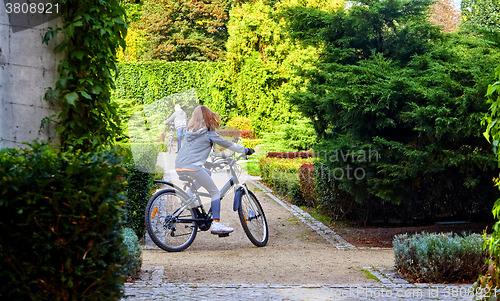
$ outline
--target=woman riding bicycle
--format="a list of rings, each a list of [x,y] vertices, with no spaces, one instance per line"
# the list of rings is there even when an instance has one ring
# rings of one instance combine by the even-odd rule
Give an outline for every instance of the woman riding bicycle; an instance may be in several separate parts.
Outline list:
[[[193,112],[192,116],[187,125],[183,144],[179,152],[175,162],[176,171],[179,176],[184,175],[189,176],[195,180],[197,185],[205,188],[211,196],[211,206],[210,211],[213,216],[213,222],[211,228],[212,234],[224,234],[233,232],[235,230],[219,222],[220,221],[220,192],[211,178],[209,170],[203,167],[209,155],[213,145],[216,144],[233,151],[249,155],[253,153],[253,149],[248,149],[240,145],[231,142],[221,137],[215,132],[215,128],[220,125],[220,116],[212,111],[206,106],[197,106]]]

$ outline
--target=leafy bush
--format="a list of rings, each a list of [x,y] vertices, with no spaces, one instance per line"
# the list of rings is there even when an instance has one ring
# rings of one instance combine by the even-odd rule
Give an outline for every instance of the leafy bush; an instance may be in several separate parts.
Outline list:
[[[259,160],[259,164],[262,180],[268,185],[272,186],[273,190],[289,199],[293,203],[300,205],[304,204],[304,200],[300,188],[300,183],[298,174],[298,170],[302,164],[309,162],[307,159],[296,159],[294,160],[286,159],[266,158],[262,158]]]
[[[279,0],[273,1],[257,0],[250,1],[233,2],[227,27],[229,35],[227,46],[226,72],[223,79],[228,83],[223,91],[227,96],[226,102],[231,101],[231,107],[227,112],[235,111],[240,115],[249,117],[252,121],[254,129],[261,138],[261,132],[273,132],[278,125],[289,123],[300,117],[295,107],[291,106],[287,99],[288,94],[298,91],[302,87],[303,81],[296,71],[298,66],[306,67],[311,66],[310,62],[318,59],[318,48],[313,45],[297,42],[289,36],[288,22],[284,18],[287,8],[293,6],[300,6],[319,7],[326,11],[343,7],[344,1],[334,0],[298,1]]]
[[[274,128],[272,133],[262,133],[263,142],[261,146],[263,151],[302,151],[311,149],[317,143],[317,137],[313,127],[307,120],[298,120],[292,124],[283,124]]]
[[[330,170],[322,161],[318,160],[314,162],[314,182],[315,186],[314,191],[319,209],[322,213],[336,220],[341,220],[349,218],[356,219],[361,218],[355,214],[359,214],[364,211],[359,210],[359,204],[355,202],[353,196],[339,188],[339,182],[332,178]],[[361,219],[365,220],[362,216]]]
[[[383,1],[362,1],[363,5],[355,5],[348,10],[325,13],[318,10],[295,8],[288,13],[292,16],[290,33],[308,43],[317,43],[325,46],[325,50],[312,71],[304,73],[309,81],[306,89],[292,96],[292,103],[296,104],[304,115],[311,119],[322,142],[315,152],[353,152],[375,150],[379,153],[378,159],[366,160],[325,160],[331,169],[364,168],[366,175],[363,180],[337,179],[339,188],[349,193],[361,204],[389,202],[416,209],[400,215],[399,219],[432,222],[438,217],[482,220],[490,218],[489,209],[498,193],[491,186],[491,180],[496,173],[496,163],[489,147],[482,136],[480,121],[488,109],[483,96],[491,79],[492,66],[500,60],[500,50],[480,37],[466,34],[441,34],[427,21],[428,1]],[[404,14],[405,9],[410,9],[412,14]]]
[[[144,237],[145,232],[144,215],[145,208],[151,194],[151,190],[153,189],[153,183],[152,174],[138,170],[132,162],[124,166],[127,170],[126,179],[127,180],[126,193],[127,198],[124,207],[126,211],[126,222],[127,226],[134,230],[137,236],[141,238]]]
[[[239,130],[249,131],[253,131],[254,130],[250,119],[246,117],[238,116],[234,116],[236,117],[232,117],[226,124],[226,126],[235,128]]]
[[[154,188],[153,181],[155,178],[156,174],[148,172],[146,167],[139,165],[145,161],[141,159],[137,160],[133,155],[135,154],[131,151],[131,144],[120,144],[120,146],[123,150],[124,154],[124,161],[123,165],[126,170],[125,179],[127,184],[126,187],[126,199],[124,204],[125,214],[125,225],[133,230],[139,239],[143,238],[145,233],[144,214],[145,208]],[[156,159],[153,163],[147,163],[156,165]]]
[[[0,298],[6,300],[117,300],[121,299],[124,279],[122,265],[123,252],[121,231],[123,211],[122,206],[125,196],[123,178],[124,170],[120,163],[121,159],[114,151],[92,154],[75,151],[60,152],[46,145],[33,144],[31,150],[0,149],[0,176],[2,183],[0,190],[0,264]]]
[[[444,234],[442,233],[436,234],[423,233],[410,236],[405,234],[394,237],[393,246],[395,257],[395,267],[409,280],[415,282],[447,283],[454,282],[470,282],[476,279],[480,273],[484,272],[486,268],[484,263],[486,258],[486,253],[482,249],[483,241],[482,236],[478,234],[460,235],[449,233]]]
[[[135,278],[141,269],[142,263],[142,248],[138,238],[136,234],[133,229],[129,228],[124,228],[122,233],[123,239],[123,246],[127,253],[124,255],[122,263],[123,267],[123,272],[126,277],[130,277]]]
[[[484,300],[497,300],[500,296],[500,219],[500,199],[497,199],[493,205],[492,214],[496,221],[493,227],[493,232],[490,236],[484,235],[484,247],[488,253],[488,257],[486,263],[488,269],[486,273],[479,276],[474,286],[475,290],[485,292]],[[492,145],[498,161],[500,158],[500,154],[498,147],[500,140],[500,126],[499,122],[500,116],[500,90],[498,89],[500,85],[500,66],[495,69],[495,79],[499,80],[489,86],[486,94],[490,108],[484,119],[487,126],[486,132],[484,134],[487,139]],[[494,178],[495,186],[500,187],[500,179]]]
[[[262,141],[261,139],[247,139],[243,138],[242,141],[242,145],[248,148],[252,148],[254,149],[263,142]]]
[[[300,189],[304,200],[306,205],[313,208],[316,208],[318,204],[317,202],[317,198],[315,194],[314,173],[314,165],[307,163],[301,166],[298,171],[300,184]]]

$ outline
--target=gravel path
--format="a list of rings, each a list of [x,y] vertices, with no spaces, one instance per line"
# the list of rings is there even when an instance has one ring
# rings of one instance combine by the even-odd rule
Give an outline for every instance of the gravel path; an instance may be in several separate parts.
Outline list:
[[[158,249],[150,243],[146,244],[143,256],[143,272],[140,279],[133,283],[127,283],[125,288],[126,300],[241,300],[245,299],[264,300],[470,300],[470,285],[417,285],[409,284],[392,271],[393,263],[393,253],[391,249],[360,249],[351,245],[329,228],[320,223],[296,206],[292,206],[273,195],[269,189],[250,176],[246,182],[259,199],[264,209],[269,225],[270,236],[268,245],[262,248],[255,247],[245,235],[237,217],[237,213],[232,212],[232,195],[226,197],[222,204],[222,219],[236,229],[228,238],[220,238],[207,232],[199,232],[195,242],[186,250],[179,253],[169,253]],[[223,175],[217,173],[214,177],[217,184],[221,186],[227,178]]]

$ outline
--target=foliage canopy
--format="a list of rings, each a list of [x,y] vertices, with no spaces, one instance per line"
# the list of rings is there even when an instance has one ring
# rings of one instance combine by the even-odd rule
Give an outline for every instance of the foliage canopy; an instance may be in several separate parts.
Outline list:
[[[318,150],[360,153],[376,149],[379,158],[360,158],[356,155],[342,160],[325,159],[332,169],[362,168],[365,172],[363,179],[343,179],[338,182],[339,187],[353,195],[358,202],[384,201],[407,204],[408,212],[424,210],[422,204],[439,199],[444,215],[459,215],[463,212],[480,215],[484,213],[492,193],[490,182],[493,174],[494,161],[489,148],[481,137],[479,122],[487,107],[481,97],[491,79],[488,75],[492,68],[492,63],[499,59],[499,51],[483,40],[465,35],[444,35],[428,22],[428,1],[368,0],[347,10],[327,13],[314,9],[294,8],[289,10],[293,35],[304,43],[325,45],[315,70],[304,70],[303,74],[308,80],[307,90],[293,94],[292,100],[306,116],[311,118],[317,132],[324,140]],[[463,199],[464,208],[454,205],[457,199]]]
[[[62,145],[66,150],[70,145],[87,151],[98,149],[113,142],[115,134],[119,131],[120,120],[116,113],[116,109],[110,102],[111,90],[115,88],[114,77],[116,73],[116,57],[118,46],[125,47],[126,23],[124,10],[116,0],[82,1],[61,0],[64,19],[63,28],[49,29],[44,38],[45,44],[63,31],[64,35],[55,50],[66,53],[58,68],[59,77],[54,89],[49,89],[46,95],[48,99],[61,98],[62,102],[61,112],[58,117],[58,132]]]
[[[220,90],[221,98],[229,100],[228,109],[238,115],[247,116],[252,119],[256,132],[271,131],[275,126],[285,123],[291,123],[300,116],[297,111],[287,100],[287,94],[296,92],[302,84],[300,77],[296,75],[295,71],[298,66],[306,68],[318,57],[318,50],[316,46],[302,45],[289,38],[287,30],[287,22],[283,15],[288,6],[297,6],[320,7],[326,10],[336,9],[342,5],[343,1],[325,1],[321,0],[299,1],[277,1],[258,0],[235,3],[231,9],[228,27],[229,36],[227,44],[227,57],[225,73],[221,75],[224,83]]]
[[[144,3],[142,18],[138,25],[145,33],[147,40],[146,45],[148,50],[144,55],[146,59],[162,59],[172,61],[185,61],[189,60],[204,61],[216,61],[224,58],[225,48],[225,43],[227,39],[227,32],[226,25],[231,1],[227,0],[216,1],[210,0],[149,0]]]
[[[464,23],[479,29],[484,29],[498,31],[500,28],[500,0],[462,0],[461,7],[463,19]]]

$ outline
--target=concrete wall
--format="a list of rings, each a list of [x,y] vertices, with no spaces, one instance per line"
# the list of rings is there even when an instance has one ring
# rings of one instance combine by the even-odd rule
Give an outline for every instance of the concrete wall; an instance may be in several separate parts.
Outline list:
[[[61,17],[44,24],[31,28],[27,25],[23,28],[15,27],[10,25],[8,16],[4,9],[3,5],[0,1],[0,42],[0,148],[7,147],[21,148],[26,147],[22,142],[31,142],[36,139],[40,142],[58,143],[55,131],[54,125],[46,126],[41,130],[41,121],[44,117],[58,114],[58,105],[43,100],[47,87],[54,87],[57,79],[57,65],[60,60],[53,51],[55,41],[50,42],[48,46],[41,42],[48,27],[54,27],[61,22]]]

